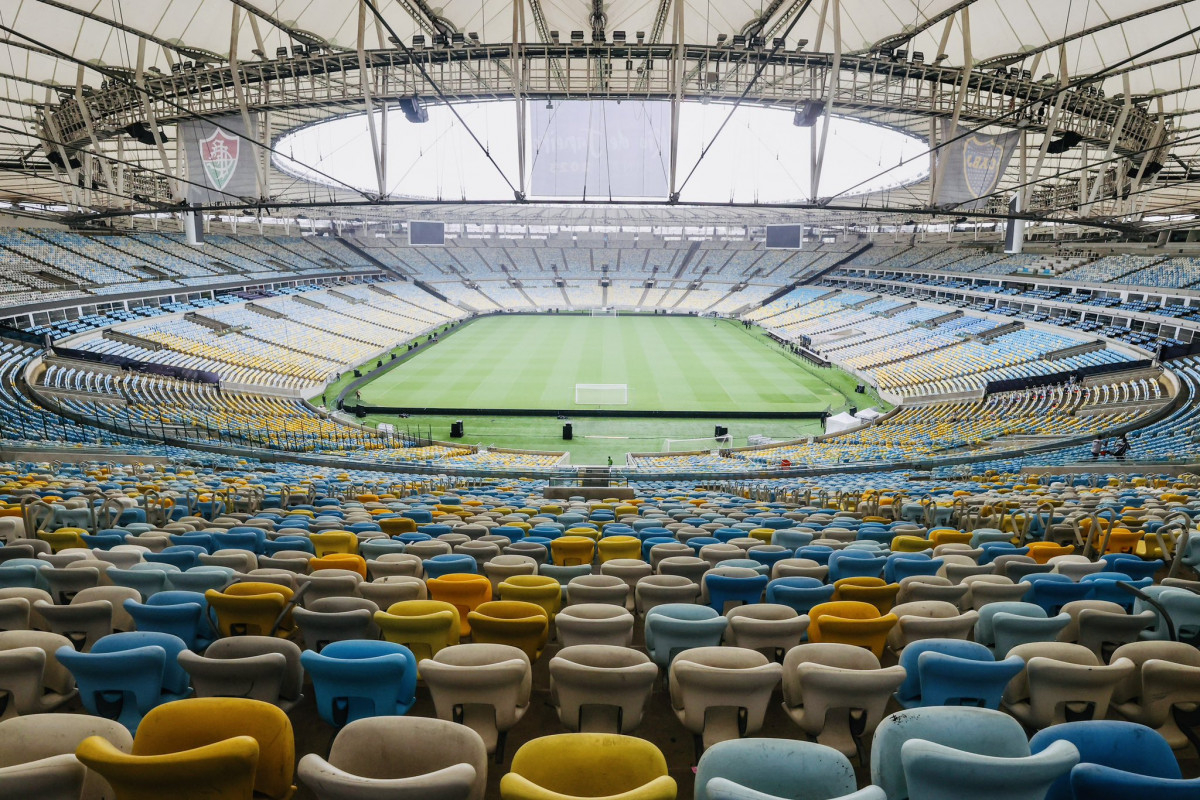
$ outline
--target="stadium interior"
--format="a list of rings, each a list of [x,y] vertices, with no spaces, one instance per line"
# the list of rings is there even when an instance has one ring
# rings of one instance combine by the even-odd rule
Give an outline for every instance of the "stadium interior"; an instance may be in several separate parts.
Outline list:
[[[425,800],[1071,800],[1200,797],[1200,100],[1200,0],[813,0],[604,2],[365,0],[22,0],[4,5],[0,151],[0,798],[40,800],[342,800],[378,798]]]

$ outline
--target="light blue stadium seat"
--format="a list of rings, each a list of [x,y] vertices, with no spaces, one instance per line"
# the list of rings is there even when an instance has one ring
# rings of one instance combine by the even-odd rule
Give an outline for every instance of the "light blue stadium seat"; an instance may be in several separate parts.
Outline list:
[[[873,737],[870,760],[871,783],[883,789],[889,800],[905,800],[910,794],[901,758],[902,747],[907,741],[917,739],[945,744],[967,752],[1007,759],[1018,759],[1030,755],[1029,744],[1023,728],[1014,718],[1002,712],[989,709],[938,706],[906,710],[889,715],[879,724]],[[920,800],[920,795],[913,795],[913,800]]]
[[[849,800],[884,800],[883,791],[873,786],[858,792],[854,771],[848,759],[835,749],[811,742],[763,738],[750,738],[719,742],[705,751],[696,767],[694,800]]]
[[[920,739],[910,739],[901,746],[901,758],[910,797],[918,800],[1042,800],[1050,784],[1068,774],[1080,756],[1074,745],[1065,741],[1055,742],[1039,753],[1019,758],[1005,758],[978,754]]]
[[[329,643],[320,654],[308,649],[301,654],[301,663],[312,679],[319,716],[326,722],[338,728],[356,720],[377,716],[395,716],[407,714],[414,702],[417,677],[416,659],[407,647],[393,642],[358,640]]]
[[[77,653],[72,648],[62,647],[55,654],[58,661],[72,673],[78,686],[81,700],[89,713],[118,721],[134,733],[144,714],[157,705],[186,697],[190,693],[188,677],[175,660],[178,653],[187,649],[183,641],[168,634],[135,632],[115,634],[101,638],[89,653]]]
[[[1090,720],[1062,723],[1045,728],[1034,735],[1030,742],[1031,753],[1037,754],[1057,741],[1068,741],[1076,747],[1080,755],[1080,764],[1099,764],[1115,769],[1155,778],[1180,779],[1182,775],[1178,761],[1171,747],[1165,739],[1151,728],[1131,722],[1108,720]],[[1076,795],[1072,790],[1070,777],[1065,775],[1055,781],[1046,795],[1046,800],[1090,800],[1090,795]]]
[[[671,603],[652,607],[645,615],[645,638],[647,650],[653,661],[664,670],[668,668],[675,655],[687,649],[706,646],[719,646],[728,622],[726,618],[710,607],[687,604]]]
[[[1078,764],[1071,770],[1070,777],[1071,787],[1075,797],[1090,800],[1129,800],[1133,798],[1152,798],[1156,800],[1193,800],[1200,795],[1200,778],[1188,779],[1175,779],[1152,777],[1124,771],[1097,764]]]

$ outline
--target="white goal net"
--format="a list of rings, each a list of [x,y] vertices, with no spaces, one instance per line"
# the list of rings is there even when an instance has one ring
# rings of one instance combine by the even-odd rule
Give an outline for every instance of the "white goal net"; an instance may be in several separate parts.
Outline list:
[[[732,436],[727,434],[719,437],[707,437],[676,439],[664,439],[662,452],[682,452],[708,450],[716,450],[732,446]]]
[[[591,317],[614,317],[618,316],[618,311],[614,308],[608,307],[610,308],[595,308],[591,309]]]
[[[575,384],[575,405],[624,405],[628,403],[628,397],[627,384]]]

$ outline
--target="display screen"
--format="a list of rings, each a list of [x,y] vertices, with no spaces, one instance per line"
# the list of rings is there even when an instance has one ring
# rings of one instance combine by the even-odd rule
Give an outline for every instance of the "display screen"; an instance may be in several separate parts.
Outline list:
[[[415,246],[425,245],[430,246],[443,246],[445,242],[445,223],[441,222],[409,221],[408,225],[409,237],[409,244]]]
[[[766,230],[766,249],[801,249],[803,230],[802,225],[767,225]]]

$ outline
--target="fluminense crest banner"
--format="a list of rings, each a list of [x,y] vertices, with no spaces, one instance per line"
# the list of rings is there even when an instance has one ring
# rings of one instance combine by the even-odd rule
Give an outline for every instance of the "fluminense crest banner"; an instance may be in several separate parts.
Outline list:
[[[258,197],[257,175],[254,146],[247,138],[256,136],[253,127],[248,133],[240,115],[232,115],[203,121],[191,120],[179,124],[186,156],[189,182],[186,186],[187,200],[194,205],[236,201],[242,198]]]
[[[965,133],[961,128],[951,127],[950,121],[942,121],[942,141],[949,142],[938,151],[938,183],[935,202],[938,206],[972,209],[981,204],[980,199],[994,192],[1019,142],[1020,133],[1016,131],[1001,134]]]

